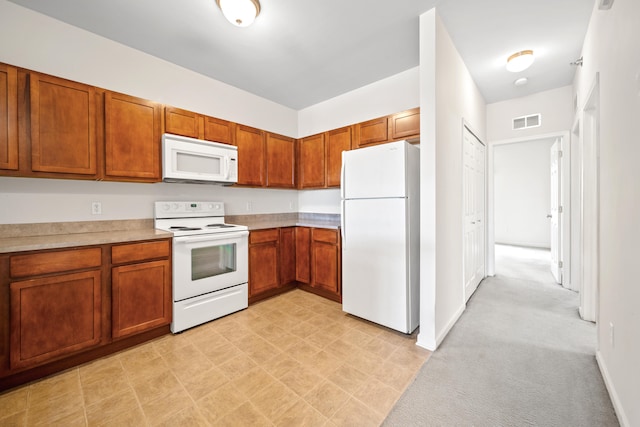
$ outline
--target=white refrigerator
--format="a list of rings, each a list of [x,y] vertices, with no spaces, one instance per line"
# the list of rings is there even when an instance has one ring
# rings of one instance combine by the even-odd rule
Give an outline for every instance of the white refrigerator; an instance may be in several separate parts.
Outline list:
[[[342,297],[343,311],[407,334],[413,332],[419,323],[419,148],[405,141],[401,141],[343,152],[341,190],[342,248]]]

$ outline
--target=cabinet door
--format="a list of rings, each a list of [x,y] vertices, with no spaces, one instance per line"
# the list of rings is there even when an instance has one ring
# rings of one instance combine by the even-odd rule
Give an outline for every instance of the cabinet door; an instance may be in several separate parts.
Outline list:
[[[280,284],[285,285],[294,282],[296,279],[296,245],[295,228],[293,227],[280,228],[280,249],[279,253],[280,275]]]
[[[204,139],[209,141],[222,143],[232,145],[234,145],[234,123],[211,117],[204,116]]]
[[[279,233],[278,229],[268,229],[250,232],[249,257],[249,295],[250,297],[278,287],[280,283],[279,277],[278,258],[278,249]]]
[[[299,142],[299,169],[300,173],[299,180],[299,188],[321,188],[325,187],[326,181],[325,156],[325,139],[324,134],[320,134],[301,139]]]
[[[340,293],[340,281],[339,276],[340,268],[340,248],[338,244],[339,240],[338,232],[336,230],[322,229],[312,229],[312,286],[320,288],[336,294]]]
[[[122,337],[171,323],[171,266],[168,260],[155,261],[121,266],[112,268],[112,334],[114,338]]]
[[[0,63],[0,169],[11,170],[18,170],[18,135],[17,131],[18,127],[17,116],[17,68]]]
[[[295,188],[295,139],[279,135],[268,133],[266,140],[267,166],[267,187],[288,188]]]
[[[391,139],[394,140],[417,137],[420,135],[420,108],[415,108],[391,116]]]
[[[356,146],[361,147],[383,143],[389,141],[388,122],[388,117],[383,117],[360,123],[356,125]]]
[[[100,341],[101,321],[101,273],[97,270],[78,273],[64,274],[37,279],[14,282],[10,284],[11,314],[11,339],[10,362],[12,369],[33,366],[47,362],[58,357],[97,345]]]
[[[105,95],[105,179],[129,181],[157,182],[161,181],[161,166],[160,162],[161,140],[161,106],[154,102],[108,91]]]
[[[72,174],[90,175],[95,176],[97,172],[96,117],[96,102],[95,89],[89,86],[37,73],[30,73],[31,158],[33,171]]]
[[[327,133],[327,149],[326,153],[327,169],[327,187],[340,187],[341,179],[342,153],[344,151],[348,151],[351,149],[352,137],[352,127],[346,127],[340,129],[334,130]]]
[[[202,120],[202,116],[196,113],[189,111],[167,106],[165,109],[165,132],[172,134],[195,138],[202,138],[201,131],[202,126],[199,124]]]
[[[295,235],[296,239],[296,281],[307,284],[311,283],[311,229],[307,227],[296,227]]]
[[[263,131],[253,128],[241,125],[236,125],[236,144],[238,148],[238,185],[261,186],[265,186],[265,139]]]

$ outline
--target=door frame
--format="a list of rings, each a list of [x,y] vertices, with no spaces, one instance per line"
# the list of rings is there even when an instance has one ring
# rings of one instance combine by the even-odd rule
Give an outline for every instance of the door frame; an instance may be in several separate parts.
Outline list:
[[[494,147],[509,144],[529,142],[544,139],[560,138],[562,154],[560,172],[561,205],[563,209],[560,224],[562,228],[560,247],[562,265],[562,286],[571,288],[571,202],[571,132],[565,131],[552,133],[500,140],[490,141],[488,147],[487,190],[487,219],[486,223],[487,229],[486,274],[490,276],[495,276],[495,218],[494,205],[495,201],[494,164]]]
[[[484,214],[484,225],[482,226],[484,238],[483,237],[484,249],[484,269],[480,282],[489,275],[487,262],[488,244],[488,210],[488,196],[487,178],[488,174],[487,160],[488,144],[479,137],[479,133],[475,131],[471,124],[463,118],[462,122],[461,143],[461,163],[462,167],[461,186],[461,194],[464,199],[464,143],[464,135],[465,129],[469,131],[485,148],[484,153],[484,181],[483,186]],[[461,279],[463,305],[466,306],[468,299],[466,295],[465,270],[465,233],[464,200],[462,201],[460,216],[462,234],[461,238],[462,256],[462,265]]]
[[[579,236],[579,248],[581,263],[578,267],[580,298],[579,312],[582,319],[599,323],[599,295],[600,255],[599,217],[600,211],[600,187],[599,158],[600,154],[599,123],[600,98],[599,93],[599,73],[596,73],[595,77],[582,108],[578,113],[577,128],[576,132],[579,137],[577,143],[580,151],[579,168],[574,177],[578,183],[579,215],[580,219]],[[585,203],[584,193],[594,196],[590,203]],[[586,270],[588,270],[591,280],[585,280]],[[585,181],[594,187],[585,189]],[[587,234],[584,230],[590,230]]]

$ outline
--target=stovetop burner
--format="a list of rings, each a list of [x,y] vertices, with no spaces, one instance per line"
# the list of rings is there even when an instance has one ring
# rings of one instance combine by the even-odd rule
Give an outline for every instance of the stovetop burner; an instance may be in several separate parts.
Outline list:
[[[198,227],[178,226],[172,226],[168,228],[171,231],[193,231],[200,230],[202,229]]]
[[[154,206],[155,220],[154,222],[155,228],[168,231],[173,232],[175,237],[208,234],[240,232],[247,232],[246,226],[225,223],[224,210],[224,206],[222,202],[199,201],[193,202],[182,202],[164,201],[162,202],[156,202]]]

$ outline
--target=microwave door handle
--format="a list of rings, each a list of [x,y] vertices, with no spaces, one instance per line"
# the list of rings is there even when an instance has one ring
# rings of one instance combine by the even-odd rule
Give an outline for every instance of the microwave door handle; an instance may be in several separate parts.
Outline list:
[[[231,173],[230,169],[230,165],[231,161],[230,156],[225,156],[225,179],[229,179]]]

